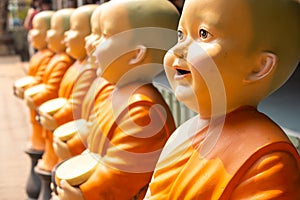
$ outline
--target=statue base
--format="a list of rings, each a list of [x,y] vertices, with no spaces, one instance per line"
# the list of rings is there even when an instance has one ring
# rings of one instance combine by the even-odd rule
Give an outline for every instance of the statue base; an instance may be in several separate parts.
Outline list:
[[[42,156],[43,155],[43,151],[39,151],[32,149],[29,148],[25,150],[25,152],[28,156],[29,155],[31,161],[31,165],[29,177],[28,177],[26,185],[26,193],[28,197],[29,200],[37,199],[39,195],[41,187],[41,183],[40,179],[36,173],[35,174],[34,168],[36,165],[38,161]]]
[[[35,173],[40,177],[41,183],[41,190],[39,195],[38,200],[47,200],[51,199],[51,190],[50,186],[51,180],[51,172],[47,171],[41,169],[36,166],[34,169]]]

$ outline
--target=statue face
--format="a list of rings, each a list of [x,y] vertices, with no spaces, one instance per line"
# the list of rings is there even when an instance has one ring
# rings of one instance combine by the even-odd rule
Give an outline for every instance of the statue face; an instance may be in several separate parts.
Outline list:
[[[129,45],[130,39],[129,37],[123,37],[118,34],[130,29],[131,27],[128,21],[128,16],[126,8],[122,4],[116,3],[117,7],[113,2],[106,4],[105,9],[102,9],[99,24],[100,30],[99,28],[100,33],[98,39],[93,44],[97,46],[94,54],[97,60],[97,65],[102,72],[101,76],[111,83],[117,83],[120,78],[130,69],[128,56],[126,53],[121,55],[115,52],[119,52],[119,49],[124,49]],[[119,21],[122,20],[122,22]]]
[[[85,44],[85,37],[90,33],[89,18],[87,13],[83,11],[78,11],[77,9],[72,15],[70,19],[70,30],[68,30],[65,34],[65,41],[64,39],[67,49],[66,47],[66,52],[74,58],[77,59],[82,59],[86,57]]]
[[[101,33],[100,28],[99,19],[101,11],[101,8],[104,6],[102,5],[95,9],[95,10],[92,14],[90,23],[91,27],[91,31],[90,35],[86,36],[85,39],[85,50],[87,54],[89,57],[89,61],[91,64],[95,64],[95,58],[93,55],[94,50],[95,52],[96,47],[98,44],[99,43],[95,41],[98,41]]]
[[[253,56],[248,50],[248,46],[251,41],[252,31],[250,23],[251,19],[244,1],[238,0],[231,0],[230,2],[225,0],[187,0],[178,27],[178,42],[166,55],[164,61],[167,76],[177,98],[203,117],[210,117],[213,104],[220,104],[225,102],[227,112],[239,105],[238,100],[245,84],[244,79],[250,73],[250,69],[253,63]],[[217,96],[223,93],[223,97]]]
[[[51,19],[51,29],[47,31],[47,37],[46,37],[48,44],[48,48],[55,52],[61,52],[65,50],[65,46],[63,42],[64,38],[64,29],[63,16],[59,15],[58,16],[56,12]]]
[[[45,36],[46,38],[48,28],[47,25],[42,17],[36,16],[33,20],[33,29],[31,29],[29,33],[30,35],[31,40],[31,44],[37,49],[43,49],[47,47],[47,43],[45,40]]]

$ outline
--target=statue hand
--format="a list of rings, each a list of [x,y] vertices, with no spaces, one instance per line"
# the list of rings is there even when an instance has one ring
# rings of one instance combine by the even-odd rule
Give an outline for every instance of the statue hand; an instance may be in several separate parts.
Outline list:
[[[57,128],[57,123],[54,117],[46,113],[42,113],[41,111],[40,116],[40,122],[42,126],[46,129],[50,131],[52,131]]]
[[[21,87],[16,87],[14,86],[13,88],[15,96],[21,99],[24,99],[24,89]]]
[[[60,183],[60,187],[57,187],[57,189],[58,195],[60,200],[84,200],[82,193],[79,188],[73,187],[68,183],[64,180],[63,179]]]
[[[33,99],[29,96],[25,96],[25,100],[26,104],[30,109],[35,110],[36,108],[34,104]]]
[[[60,159],[64,160],[72,157],[72,155],[69,149],[67,144],[59,139],[60,138],[54,137],[53,140],[53,148],[56,154]]]
[[[50,184],[51,192],[52,190],[51,195],[51,196],[50,200],[59,200],[59,198],[54,189],[55,186],[54,185],[52,181]]]
[[[50,200],[59,200],[59,197],[54,193],[56,192],[52,192],[51,195],[51,196]]]

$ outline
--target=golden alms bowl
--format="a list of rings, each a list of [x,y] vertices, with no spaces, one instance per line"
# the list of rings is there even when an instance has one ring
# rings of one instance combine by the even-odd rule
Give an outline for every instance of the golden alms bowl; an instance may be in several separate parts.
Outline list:
[[[95,153],[83,153],[83,154],[73,157],[65,161],[57,167],[55,174],[55,181],[58,186],[60,186],[60,181],[62,180],[66,180],[69,184],[73,186],[77,186],[83,183],[91,176],[95,169],[99,160],[99,155]]]
[[[29,88],[25,90],[24,95],[24,96],[28,96],[31,97],[40,92],[44,90],[45,89],[45,85],[44,84],[40,84]]]
[[[54,114],[60,109],[64,106],[67,100],[64,98],[57,98],[50,100],[42,104],[39,108],[39,112],[46,113],[52,115]]]
[[[75,135],[81,131],[79,130],[85,129],[86,125],[86,120],[82,119],[78,119],[78,120],[71,121],[64,124],[55,129],[53,133],[55,137],[61,138],[59,139],[63,141],[67,141],[70,139]]]
[[[17,88],[23,88],[32,83],[35,81],[34,77],[30,76],[27,76],[23,77],[15,81],[14,86]]]

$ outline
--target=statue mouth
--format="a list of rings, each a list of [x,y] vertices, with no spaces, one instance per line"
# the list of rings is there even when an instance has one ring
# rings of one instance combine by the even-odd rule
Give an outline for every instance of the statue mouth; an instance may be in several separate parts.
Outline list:
[[[176,68],[177,75],[186,75],[192,73],[190,71],[182,69]]]

